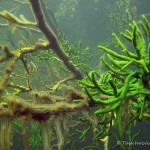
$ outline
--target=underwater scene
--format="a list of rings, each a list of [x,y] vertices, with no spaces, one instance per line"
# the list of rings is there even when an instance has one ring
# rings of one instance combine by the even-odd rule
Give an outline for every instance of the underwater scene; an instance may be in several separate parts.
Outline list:
[[[150,0],[0,0],[0,150],[150,150]]]

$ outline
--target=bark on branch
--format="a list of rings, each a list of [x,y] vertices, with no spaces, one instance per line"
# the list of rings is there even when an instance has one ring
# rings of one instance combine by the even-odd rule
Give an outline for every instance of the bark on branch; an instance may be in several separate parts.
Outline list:
[[[29,103],[19,97],[15,96],[7,96],[5,99],[6,104],[4,106],[0,106],[0,118],[8,118],[8,117],[12,119],[15,118],[21,117],[25,117],[28,119],[32,119],[38,121],[43,121],[49,119],[50,116],[56,114],[58,114],[62,112],[70,112],[85,108],[86,107],[88,107],[88,105],[87,101],[83,100],[83,101],[77,104],[73,103],[63,102],[59,102],[52,104],[35,104]]]
[[[50,44],[50,46],[57,55],[63,62],[68,69],[75,74],[76,78],[78,79],[82,79],[83,77],[80,71],[73,63],[73,62],[70,61],[68,55],[65,53],[58,40],[57,37],[50,27],[47,25],[42,9],[40,2],[40,0],[29,0],[33,11],[33,13],[35,17],[37,24],[37,25],[39,28],[43,33],[49,42]]]

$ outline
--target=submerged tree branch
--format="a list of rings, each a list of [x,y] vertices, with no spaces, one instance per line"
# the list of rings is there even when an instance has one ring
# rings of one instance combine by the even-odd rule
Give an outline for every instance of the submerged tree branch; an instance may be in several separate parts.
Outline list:
[[[43,121],[49,119],[50,116],[56,114],[63,112],[70,112],[75,111],[81,109],[85,108],[83,107],[88,107],[88,105],[87,101],[83,100],[81,103],[75,104],[76,103],[59,102],[52,104],[45,104],[47,105],[41,104],[36,104],[36,105],[32,103],[24,102],[26,101],[21,98],[16,96],[7,96],[5,99],[6,104],[5,104],[3,108],[1,105],[0,110],[0,117],[3,118],[7,118],[9,117],[14,118],[23,117],[23,116],[29,119],[31,119],[39,121]]]
[[[15,16],[9,12],[8,11],[4,11],[0,13],[0,17],[1,17],[11,22],[12,23],[14,23],[18,25],[31,26],[36,26],[36,23],[31,22],[27,21],[23,21]]]
[[[74,63],[70,61],[68,56],[64,51],[57,38],[57,37],[50,27],[48,26],[43,13],[42,10],[41,5],[39,0],[30,0],[30,2],[33,12],[34,15],[37,23],[37,25],[39,28],[43,33],[49,42],[50,44],[50,48],[54,49],[53,50],[57,55],[63,62],[68,69],[75,74],[75,75],[77,79],[81,79],[83,78],[82,74],[78,68],[73,64]]]

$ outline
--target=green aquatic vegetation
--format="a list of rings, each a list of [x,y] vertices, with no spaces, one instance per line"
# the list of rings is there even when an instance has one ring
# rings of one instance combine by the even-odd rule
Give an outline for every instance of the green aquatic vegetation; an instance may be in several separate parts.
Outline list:
[[[109,7],[108,8],[112,11],[108,14],[109,22],[109,26],[111,30],[112,31],[116,33],[118,33],[125,29],[131,21],[136,19],[137,17],[137,12],[136,3],[138,3],[134,0],[117,0],[113,3],[115,4],[110,4],[113,6]]]
[[[145,118],[149,119],[150,115],[149,113],[150,103],[150,54],[150,24],[145,16],[142,16],[143,21],[140,21],[140,25],[134,21],[130,26],[130,30],[126,30],[126,33],[120,33],[124,38],[133,45],[133,50],[128,50],[128,48],[120,39],[117,35],[113,33],[113,35],[118,45],[122,51],[121,52],[117,52],[111,49],[102,46],[98,46],[99,48],[107,53],[107,59],[101,58],[103,64],[110,70],[105,74],[100,72],[94,71],[87,73],[87,78],[79,81],[80,87],[84,88],[89,98],[89,102],[90,106],[94,106],[98,109],[95,111],[95,115],[100,116],[106,115],[108,116],[112,115],[111,119],[113,123],[113,126],[117,127],[119,135],[119,138],[116,134],[115,136],[118,141],[126,141],[133,142],[139,134],[139,132],[134,135],[131,134],[131,128],[134,121],[142,120]],[[127,146],[120,142],[120,147],[123,149],[127,149]],[[110,134],[114,133],[110,128]],[[101,139],[101,136],[98,136],[96,137]],[[109,132],[105,135],[105,136],[109,135]],[[109,123],[105,122],[106,126]],[[98,132],[101,134],[101,130]]]
[[[55,34],[45,19],[39,0],[31,0],[28,2],[35,18],[35,22],[28,21],[22,14],[19,18],[7,11],[0,12],[0,16],[10,22],[5,27],[11,27],[13,37],[16,32],[22,41],[18,41],[18,46],[13,43],[13,39],[9,38],[12,47],[0,45],[1,52],[0,61],[2,65],[3,75],[1,72],[0,89],[0,121],[1,125],[0,138],[0,149],[10,149],[13,142],[13,136],[12,132],[17,129],[22,129],[22,138],[25,150],[30,149],[31,145],[35,148],[41,147],[45,150],[50,149],[73,149],[77,135],[79,135],[79,142],[84,142],[90,133],[92,135],[90,144],[82,149],[99,149],[100,142],[104,144],[103,149],[108,149],[109,135],[113,135],[119,141],[127,140],[133,142],[140,133],[140,131],[134,134],[131,132],[133,122],[150,118],[149,111],[150,81],[149,69],[150,59],[149,46],[149,22],[143,15],[143,21],[140,22],[141,28],[138,23],[134,22],[130,26],[131,30],[126,30],[125,34],[121,34],[125,39],[133,45],[133,50],[129,51],[128,48],[117,35],[113,33],[118,46],[122,49],[121,53],[99,45],[99,48],[106,52],[108,61],[102,57],[103,64],[107,67],[109,71],[104,73],[96,71],[87,72],[87,77],[83,78],[83,72],[85,68],[92,67],[88,63],[90,56],[86,58],[89,54],[89,48],[81,49],[80,42],[76,44],[71,44],[65,38]],[[84,79],[79,81],[80,86],[84,88],[83,91],[74,81],[75,79]],[[118,134],[114,133],[112,129],[115,126],[118,130]],[[119,144],[122,149],[127,148],[121,143]],[[78,114],[84,118],[78,121]],[[36,38],[37,34],[40,35],[40,39]],[[13,127],[14,123],[17,123],[17,127]],[[23,29],[26,33],[19,31]],[[32,127],[28,126],[31,122]],[[21,122],[15,122],[16,120]],[[35,28],[30,28],[32,26]]]

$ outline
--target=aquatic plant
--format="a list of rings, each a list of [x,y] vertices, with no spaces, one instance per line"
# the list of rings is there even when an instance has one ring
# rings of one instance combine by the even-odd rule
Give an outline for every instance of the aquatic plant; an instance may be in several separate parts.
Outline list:
[[[149,21],[143,16],[143,22],[140,23],[145,34],[145,36],[135,21],[131,26],[132,31],[126,30],[127,34],[121,34],[132,44],[136,52],[130,52],[116,35],[114,34],[117,44],[127,56],[118,53],[110,49],[100,46],[99,48],[106,51],[110,64],[102,57],[102,61],[109,70],[107,73],[100,73],[96,71],[91,71],[83,80],[83,75],[78,67],[82,68],[86,60],[84,56],[88,52],[88,48],[80,52],[79,46],[70,45],[66,39],[60,38],[58,34],[51,29],[51,23],[48,23],[44,16],[45,13],[41,5],[40,0],[28,0],[36,22],[30,22],[22,14],[19,18],[7,11],[0,12],[0,17],[8,21],[10,24],[1,25],[1,27],[10,27],[13,33],[17,33],[21,39],[16,46],[12,38],[9,39],[13,46],[4,45],[0,45],[1,52],[0,61],[2,65],[2,70],[0,84],[0,121],[1,125],[0,138],[0,149],[11,149],[13,142],[13,138],[14,122],[18,124],[18,128],[22,128],[22,132],[24,145],[24,149],[29,150],[31,145],[36,146],[32,149],[43,146],[43,150],[51,150],[56,148],[60,150],[64,148],[68,149],[72,149],[76,146],[73,145],[78,133],[80,134],[79,139],[80,142],[86,140],[88,133],[93,133],[93,145],[86,146],[82,149],[98,149],[100,141],[104,144],[104,149],[107,149],[110,135],[113,134],[117,140],[125,140],[134,141],[140,132],[132,136],[131,131],[133,122],[138,120],[149,119],[149,85],[149,66],[150,62],[149,45]],[[118,134],[113,133],[112,127],[118,127]],[[58,64],[66,67],[65,73],[59,68]],[[83,59],[79,59],[74,55],[83,55]],[[74,80],[79,80],[80,87],[76,85]],[[73,118],[74,115],[81,118],[79,121]],[[46,79],[42,74],[48,68],[46,75]],[[120,148],[125,149],[124,145],[120,143]],[[117,60],[112,59],[112,56],[117,57]],[[32,129],[27,126],[31,123]],[[137,67],[136,71],[131,66]],[[21,32],[23,30],[28,37]],[[80,86],[84,88],[86,90],[81,90]],[[38,34],[40,39],[35,38]],[[15,121],[20,120],[21,124]],[[43,65],[41,70],[40,63]]]
[[[112,134],[114,135],[117,141],[120,141],[119,145],[121,149],[131,149],[133,145],[127,145],[123,144],[123,141],[133,142],[140,133],[140,131],[132,135],[131,130],[133,126],[133,122],[145,119],[143,118],[149,119],[150,115],[149,113],[150,111],[150,24],[144,15],[142,17],[143,21],[140,21],[141,28],[134,20],[130,25],[131,30],[126,30],[126,33],[120,33],[127,41],[133,45],[134,50],[130,51],[121,41],[115,33],[113,34],[118,46],[122,49],[121,54],[114,51],[108,48],[102,46],[98,46],[99,48],[107,53],[107,60],[102,57],[102,61],[109,71],[106,73],[104,73],[93,71],[87,74],[87,79],[84,79],[78,82],[85,90],[89,98],[90,98],[89,103],[90,106],[96,106],[97,110],[95,111],[95,115],[99,116],[100,115],[102,119],[99,122],[97,128],[101,128],[95,136],[94,140],[98,139],[102,139]],[[115,126],[118,130],[117,134],[113,133],[112,126]],[[107,131],[103,130],[105,126],[108,130]]]
[[[107,9],[112,11],[108,14],[109,22],[109,28],[112,32],[119,33],[123,30],[128,27],[128,25],[132,20],[136,20],[137,18],[137,14],[136,1],[134,0],[117,0],[113,3],[115,4],[110,4],[112,5],[106,8]]]

